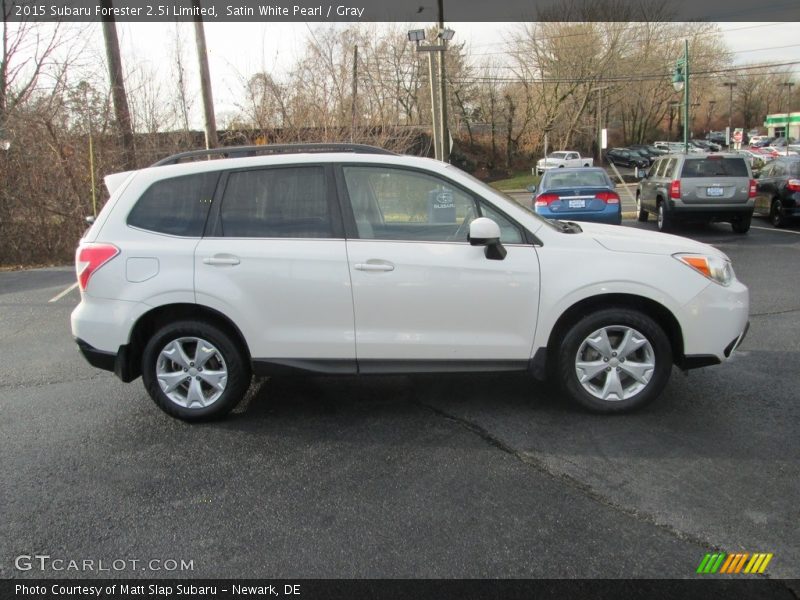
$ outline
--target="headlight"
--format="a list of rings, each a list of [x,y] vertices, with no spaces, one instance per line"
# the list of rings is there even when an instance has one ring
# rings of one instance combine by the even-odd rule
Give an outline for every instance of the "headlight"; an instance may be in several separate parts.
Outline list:
[[[716,256],[709,256],[693,254],[675,254],[673,257],[708,278],[723,286],[728,286],[734,280],[735,276],[730,261]]]

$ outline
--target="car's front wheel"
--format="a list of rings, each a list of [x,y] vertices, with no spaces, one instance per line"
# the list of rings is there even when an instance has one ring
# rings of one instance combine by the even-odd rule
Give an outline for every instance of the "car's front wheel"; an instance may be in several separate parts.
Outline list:
[[[563,388],[570,398],[591,411],[603,413],[619,413],[637,409],[654,400],[663,390],[668,380],[672,365],[672,349],[668,338],[662,327],[646,314],[630,308],[610,308],[591,313],[573,325],[567,332],[558,350],[558,375]]]
[[[145,387],[151,397],[160,408],[172,416],[188,421],[205,420],[223,416],[235,407],[243,397],[250,383],[250,370],[249,365],[239,345],[230,335],[218,327],[202,321],[181,321],[163,326],[150,339],[144,349],[142,361],[142,376]]]

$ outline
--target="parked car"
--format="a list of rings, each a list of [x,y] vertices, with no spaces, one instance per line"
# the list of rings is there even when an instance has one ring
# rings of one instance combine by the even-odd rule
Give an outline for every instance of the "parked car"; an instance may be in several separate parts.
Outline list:
[[[710,131],[706,136],[706,140],[714,143],[720,146],[724,146],[728,144],[727,143],[726,135],[724,131]]]
[[[748,160],[742,155],[732,153],[698,155],[689,154],[671,155],[658,159],[637,186],[637,208],[639,221],[647,221],[650,212],[656,214],[658,231],[670,231],[678,221],[730,222],[735,233],[746,233],[750,228],[756,190],[756,183],[752,176]]]
[[[717,152],[721,150],[721,146],[713,142],[701,140],[694,139],[690,141],[692,145],[706,152]]]
[[[670,152],[666,149],[657,147],[653,145],[641,144],[631,144],[628,148],[641,152],[643,151],[651,158],[664,155]]]
[[[749,297],[747,287],[737,280],[726,255],[714,247],[688,239],[609,225],[545,219],[450,164],[364,146],[324,145],[230,147],[179,154],[144,169],[105,177],[111,196],[76,250],[76,268],[81,300],[71,315],[72,332],[86,360],[128,382],[141,376],[149,396],[168,414],[191,421],[223,416],[243,398],[252,375],[519,371],[557,379],[568,397],[594,412],[623,412],[655,400],[667,383],[674,363],[684,370],[720,363],[730,357],[747,332]]]
[[[760,172],[763,167],[770,161],[775,160],[771,156],[746,149],[742,149],[740,150],[735,150],[734,153],[744,156],[748,161],[751,168],[751,172],[755,175],[755,173]]]
[[[550,154],[545,158],[539,160],[535,168],[537,174],[541,174],[549,169],[558,168],[581,167],[589,167],[593,165],[593,158],[580,156],[580,153],[573,151],[558,151]]]
[[[621,224],[621,202],[613,183],[603,168],[590,168],[548,170],[543,176],[539,186],[531,186],[530,190],[533,194],[532,205],[536,213],[546,218],[563,219]]]
[[[766,135],[755,135],[750,138],[749,146],[757,148],[766,145],[773,139]]]
[[[607,151],[605,155],[607,161],[617,166],[645,168],[649,166],[650,160],[640,154],[624,148],[612,148]]]
[[[767,216],[774,227],[782,227],[788,224],[789,220],[800,216],[800,156],[779,157],[763,168],[757,180],[757,185],[755,201],[755,212]]]
[[[657,147],[662,148],[668,151],[668,153],[682,153],[686,150],[683,142],[674,142],[658,141],[653,143]],[[703,153],[706,151],[690,143],[688,148],[689,152],[696,153]]]

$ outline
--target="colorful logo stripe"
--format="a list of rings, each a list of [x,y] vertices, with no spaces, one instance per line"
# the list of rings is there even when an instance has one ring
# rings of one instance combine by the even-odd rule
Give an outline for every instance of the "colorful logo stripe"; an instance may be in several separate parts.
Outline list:
[[[696,571],[699,574],[737,574],[741,573],[750,574],[763,574],[767,566],[774,556],[772,553],[735,553],[731,554],[721,553],[707,553],[704,557]]]

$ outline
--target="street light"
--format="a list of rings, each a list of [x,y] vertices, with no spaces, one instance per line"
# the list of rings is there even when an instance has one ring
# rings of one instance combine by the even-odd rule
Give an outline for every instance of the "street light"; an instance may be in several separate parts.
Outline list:
[[[416,52],[428,52],[429,72],[430,81],[433,137],[436,158],[445,162],[449,159],[449,139],[447,124],[446,87],[444,68],[444,53],[447,49],[447,41],[452,40],[455,34],[455,30],[444,28],[442,22],[436,37],[440,43],[433,45],[423,45],[419,42],[425,41],[425,30],[409,30],[407,36],[408,40],[416,44]],[[436,108],[436,89],[434,78],[433,53],[439,53],[439,64],[440,78],[438,115]]]
[[[684,40],[684,53],[683,57],[677,60],[672,81],[674,89],[679,92],[683,89],[684,102],[683,100],[684,112],[683,126],[684,146],[684,153],[688,154],[688,132],[689,110],[689,63],[688,40]]]

